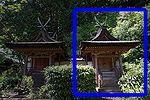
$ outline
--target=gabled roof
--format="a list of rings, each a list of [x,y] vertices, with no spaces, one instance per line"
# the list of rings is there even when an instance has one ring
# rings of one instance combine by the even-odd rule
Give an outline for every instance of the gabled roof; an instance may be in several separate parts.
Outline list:
[[[64,46],[64,42],[60,41],[57,41],[53,39],[49,36],[48,32],[47,32],[43,30],[41,30],[38,34],[33,40],[24,42],[23,41],[21,42],[9,42],[5,43],[6,46],[13,49],[18,48],[63,48]]]
[[[106,28],[100,28],[97,33],[96,36],[91,40],[94,41],[118,41],[118,39],[117,39],[111,35],[109,33]]]
[[[94,52],[94,50],[98,52],[100,52],[103,50],[98,48],[103,48],[104,50],[104,51],[108,52],[106,51],[111,51],[111,49],[116,48],[120,48],[118,49],[114,49],[117,51],[125,51],[125,50],[127,51],[132,48],[133,48],[139,44],[141,42],[137,41],[120,41],[111,35],[109,33],[106,28],[103,28],[99,29],[95,37],[90,41],[82,41],[81,44],[80,48],[81,52],[81,56],[85,51],[92,52]]]

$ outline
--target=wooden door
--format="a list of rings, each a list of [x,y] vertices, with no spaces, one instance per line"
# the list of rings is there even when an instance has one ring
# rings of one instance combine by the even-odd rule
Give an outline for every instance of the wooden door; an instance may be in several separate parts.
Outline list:
[[[112,58],[106,57],[102,57],[104,58],[98,58],[98,70],[105,71],[111,71],[112,69]]]
[[[47,67],[49,64],[49,58],[35,58],[34,61],[35,59],[34,66],[34,70],[40,71],[44,69],[43,68]]]

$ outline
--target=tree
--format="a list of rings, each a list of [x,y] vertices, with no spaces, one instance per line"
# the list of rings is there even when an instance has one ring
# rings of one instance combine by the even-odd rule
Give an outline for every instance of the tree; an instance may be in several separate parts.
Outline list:
[[[125,54],[126,59],[125,57],[124,61],[132,62],[136,62],[137,59],[143,58],[143,35],[144,37],[143,28],[143,13],[137,12],[128,12],[124,13],[120,12],[119,17],[117,19],[117,23],[116,27],[112,29],[112,34],[120,40],[136,40],[140,41],[140,45],[137,47],[135,48],[137,49],[129,50],[131,51],[127,53],[129,54]]]

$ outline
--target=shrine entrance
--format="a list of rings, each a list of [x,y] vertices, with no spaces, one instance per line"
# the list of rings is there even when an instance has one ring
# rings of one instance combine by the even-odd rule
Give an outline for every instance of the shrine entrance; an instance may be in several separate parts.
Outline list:
[[[49,66],[49,58],[34,58],[33,67],[34,65],[34,70],[36,71],[40,71],[44,69],[45,67]]]
[[[111,71],[113,69],[112,64],[112,58],[108,57],[98,57],[98,72],[103,71]]]

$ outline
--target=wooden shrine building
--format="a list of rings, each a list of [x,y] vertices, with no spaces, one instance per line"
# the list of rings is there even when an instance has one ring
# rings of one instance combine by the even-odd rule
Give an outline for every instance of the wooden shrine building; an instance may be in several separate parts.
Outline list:
[[[50,65],[55,65],[57,63],[59,66],[60,62],[60,58],[64,53],[64,48],[63,50],[64,43],[60,41],[57,41],[53,39],[49,36],[48,32],[44,30],[40,30],[36,38],[33,40],[29,42],[8,42],[7,41],[6,46],[20,53],[25,56],[26,56],[26,59],[25,64],[26,64],[25,68],[25,72],[30,73],[31,71],[31,73],[35,72],[36,73],[40,72],[44,68]]]
[[[100,28],[98,31],[96,36],[90,41],[85,41],[81,42],[81,56],[84,57],[88,65],[91,62],[94,67],[96,70],[96,77],[97,89],[100,91],[108,91],[115,92],[120,91],[117,82],[118,84],[118,80],[121,76],[123,71],[122,64],[122,59],[121,54],[122,54],[126,52],[130,49],[133,48],[139,44],[139,42],[137,41],[120,41],[111,35],[109,33],[106,29],[107,28]]]

